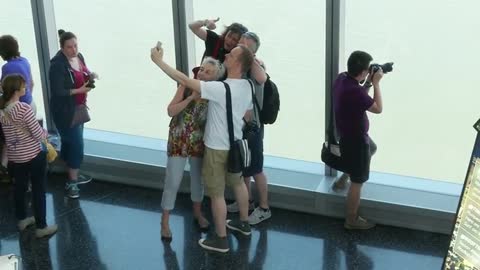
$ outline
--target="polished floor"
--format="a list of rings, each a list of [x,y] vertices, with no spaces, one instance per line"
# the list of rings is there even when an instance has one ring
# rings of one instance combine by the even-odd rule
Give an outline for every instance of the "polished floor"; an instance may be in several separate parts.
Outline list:
[[[188,195],[179,195],[176,209],[171,218],[173,241],[169,244],[161,243],[159,230],[161,191],[113,184],[96,181],[83,186],[80,200],[72,200],[64,197],[63,184],[59,176],[53,176],[49,182],[47,200],[48,222],[58,224],[59,232],[49,239],[35,240],[32,228],[21,234],[16,231],[10,186],[0,185],[0,254],[17,254],[23,258],[24,269],[62,269],[101,269],[174,269],[320,269],[327,270],[356,269],[421,270],[440,269],[443,257],[448,245],[448,236],[384,226],[363,232],[350,232],[343,229],[342,220],[276,209],[272,211],[272,219],[254,227],[251,238],[236,234],[229,234],[231,251],[224,256],[202,250],[197,243],[202,234],[195,225],[190,214],[190,204]]]

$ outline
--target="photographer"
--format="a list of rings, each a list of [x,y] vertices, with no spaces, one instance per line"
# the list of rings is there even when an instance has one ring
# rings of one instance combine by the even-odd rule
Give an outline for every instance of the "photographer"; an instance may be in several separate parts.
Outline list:
[[[358,211],[360,203],[360,197],[362,185],[369,179],[370,163],[371,156],[376,149],[376,147],[368,135],[369,126],[369,122],[366,111],[377,114],[381,113],[383,108],[379,82],[383,76],[383,70],[377,66],[373,68],[369,66],[372,58],[368,53],[360,51],[355,51],[350,56],[347,63],[348,71],[340,74],[338,76],[334,83],[333,95],[333,104],[335,112],[336,124],[340,138],[340,150],[343,162],[345,166],[345,173],[335,185],[344,184],[349,176],[352,183],[347,193],[346,210],[346,220],[344,225],[346,229],[368,229],[373,228],[375,224],[366,220],[358,215]],[[368,94],[368,90],[373,84],[373,100]],[[362,86],[360,82],[364,82],[366,78],[366,83]]]

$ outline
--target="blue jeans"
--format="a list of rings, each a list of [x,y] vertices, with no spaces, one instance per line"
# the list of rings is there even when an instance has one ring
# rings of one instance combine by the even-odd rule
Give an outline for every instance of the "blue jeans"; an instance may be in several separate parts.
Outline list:
[[[84,151],[83,130],[85,125],[81,124],[76,126],[65,129],[58,129],[61,139],[61,149],[60,156],[66,163],[69,168],[74,169],[79,169],[82,162],[83,162]]]

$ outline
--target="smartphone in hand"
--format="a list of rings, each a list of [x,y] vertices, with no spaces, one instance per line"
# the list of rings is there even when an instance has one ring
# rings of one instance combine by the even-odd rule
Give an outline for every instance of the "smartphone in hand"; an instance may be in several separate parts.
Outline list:
[[[162,42],[158,41],[156,47],[159,52],[162,46]]]

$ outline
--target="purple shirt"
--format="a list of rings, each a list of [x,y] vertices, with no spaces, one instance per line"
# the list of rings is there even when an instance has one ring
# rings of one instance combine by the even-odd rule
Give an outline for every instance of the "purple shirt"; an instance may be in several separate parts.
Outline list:
[[[367,88],[360,86],[357,80],[356,80],[345,72],[338,75],[337,79],[335,81],[333,91],[335,116],[337,129],[341,138],[360,138],[358,137],[368,138],[369,122],[366,111],[373,105],[374,101],[368,94]]]
[[[20,101],[31,105],[32,99],[32,85],[31,70],[30,65],[27,59],[23,57],[17,57],[6,62],[2,67],[2,74],[1,79],[3,80],[4,77],[11,74],[19,74],[25,79],[26,83],[26,91],[25,95],[20,98]]]

